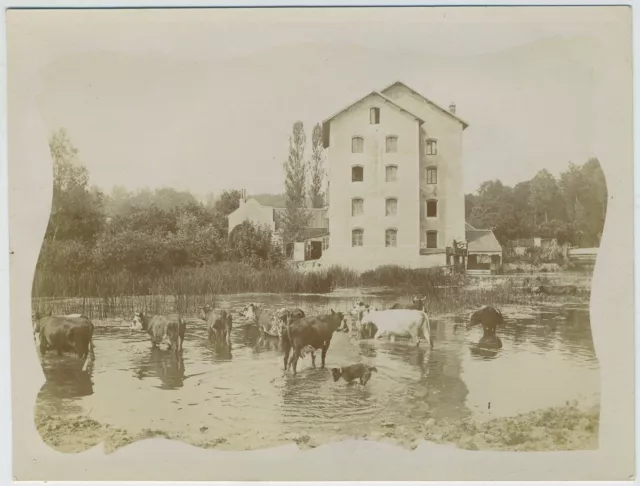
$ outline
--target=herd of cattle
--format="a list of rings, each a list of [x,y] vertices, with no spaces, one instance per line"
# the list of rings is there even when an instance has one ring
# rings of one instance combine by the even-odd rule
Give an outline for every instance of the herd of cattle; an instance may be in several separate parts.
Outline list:
[[[348,332],[362,339],[379,339],[386,337],[393,341],[397,338],[409,338],[418,347],[422,339],[433,348],[430,324],[425,308],[426,299],[415,295],[409,304],[395,304],[387,309],[372,308],[361,301],[356,302],[350,313],[352,317],[349,325],[343,313],[331,309],[329,314],[309,316],[300,308],[284,308],[268,313],[257,303],[250,303],[244,306],[238,315],[249,325],[256,326],[262,334],[278,338],[282,342],[284,370],[297,374],[297,361],[309,353],[314,368],[317,351],[321,352],[321,367],[325,366],[326,355],[335,332]],[[94,327],[90,319],[81,314],[53,316],[50,311],[46,316],[37,311],[33,315],[34,339],[42,355],[52,349],[60,355],[64,352],[74,352],[83,362],[83,370],[94,359],[93,336]],[[182,351],[187,325],[182,315],[149,315],[144,312],[135,312],[130,325],[131,330],[149,333],[152,347],[178,354]],[[232,312],[222,309],[214,309],[208,305],[200,309],[200,319],[205,321],[209,339],[218,346],[231,346]],[[469,326],[481,325],[484,332],[480,344],[499,349],[502,345],[496,334],[496,329],[505,322],[500,311],[491,306],[483,306],[470,315]],[[334,380],[342,378],[349,381],[359,378],[363,385],[370,377],[374,367],[352,365],[332,369]]]

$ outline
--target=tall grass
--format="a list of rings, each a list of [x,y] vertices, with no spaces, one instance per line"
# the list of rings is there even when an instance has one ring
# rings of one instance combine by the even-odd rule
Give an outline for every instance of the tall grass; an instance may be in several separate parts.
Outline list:
[[[199,307],[216,301],[221,295],[249,293],[324,294],[336,289],[369,287],[389,289],[392,295],[409,297],[414,292],[427,297],[429,313],[446,313],[486,305],[524,304],[546,299],[526,292],[533,283],[521,282],[517,286],[514,279],[508,279],[485,288],[470,289],[463,286],[465,277],[461,275],[448,276],[440,269],[410,269],[394,266],[384,266],[361,274],[342,267],[333,267],[305,273],[289,268],[257,270],[239,263],[222,263],[214,266],[177,270],[170,273],[138,276],[125,272],[100,274],[88,273],[74,277],[38,271],[33,279],[33,309],[50,310],[57,314],[83,313],[92,318],[109,318],[131,316],[134,311],[139,310],[162,314],[178,312],[188,315],[197,315]]]
[[[338,288],[349,288],[362,286],[375,287],[431,287],[448,284],[449,280],[437,269],[424,269],[416,270],[395,266],[385,266],[361,274],[346,268],[335,266],[308,272],[301,272],[289,267],[257,270],[241,263],[222,263],[211,266],[195,268],[181,268],[168,273],[154,273],[139,275],[124,271],[100,273],[90,272],[73,275],[59,274],[37,270],[34,278],[33,297],[109,297],[131,295],[175,295],[230,294],[254,292],[265,293],[328,293]]]

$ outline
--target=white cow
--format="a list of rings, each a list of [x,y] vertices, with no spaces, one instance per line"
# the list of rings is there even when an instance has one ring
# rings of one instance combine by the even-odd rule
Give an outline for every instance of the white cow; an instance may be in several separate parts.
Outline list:
[[[387,310],[364,312],[362,317],[361,326],[365,326],[372,323],[376,328],[374,339],[378,339],[384,336],[388,336],[392,339],[396,337],[410,337],[419,347],[421,334],[429,344],[432,349],[433,346],[430,333],[430,326],[429,319],[426,313],[422,311],[409,309],[393,309]]]

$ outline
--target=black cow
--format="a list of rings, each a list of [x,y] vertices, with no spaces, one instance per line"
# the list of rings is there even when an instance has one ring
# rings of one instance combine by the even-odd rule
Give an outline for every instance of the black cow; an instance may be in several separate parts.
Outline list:
[[[92,341],[94,328],[93,324],[85,315],[61,316],[54,316],[50,315],[42,317],[37,311],[34,316],[34,331],[38,337],[40,353],[44,355],[49,350],[54,349],[60,356],[64,352],[75,352],[78,357],[83,360],[83,368],[87,367],[89,361],[89,357],[93,358],[94,353],[93,340]]]
[[[494,334],[497,328],[504,325],[504,318],[501,312],[494,307],[489,305],[485,305],[473,312],[470,317],[469,324],[471,326],[481,324],[485,332],[493,332]]]

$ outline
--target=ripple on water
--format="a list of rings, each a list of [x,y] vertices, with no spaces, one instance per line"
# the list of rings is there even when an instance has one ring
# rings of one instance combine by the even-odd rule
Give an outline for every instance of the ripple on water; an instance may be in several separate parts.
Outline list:
[[[389,342],[357,341],[342,333],[336,333],[327,356],[327,369],[312,368],[309,355],[298,362],[299,375],[283,374],[282,351],[279,339],[261,340],[258,333],[235,317],[231,351],[209,344],[203,321],[190,320],[181,360],[176,360],[171,353],[151,349],[147,335],[123,327],[99,326],[95,332],[96,359],[92,370],[82,372],[76,358],[48,353],[42,361],[47,381],[39,395],[38,406],[59,414],[90,410],[93,419],[131,430],[157,427],[169,431],[199,430],[204,426],[218,434],[250,435],[259,429],[261,436],[281,436],[291,431],[367,433],[374,423],[416,425],[431,417],[455,419],[471,415],[483,418],[507,415],[564,403],[577,397],[598,397],[599,373],[591,335],[588,308],[576,306],[502,309],[509,319],[499,333],[503,346],[500,350],[485,353],[473,352],[483,332],[477,328],[466,329],[466,313],[431,318],[434,349],[422,344],[418,349],[405,341]],[[329,368],[358,362],[370,364],[379,369],[365,387],[333,381]],[[326,312],[329,307],[347,313],[352,302],[348,299],[332,301],[326,297],[312,299],[308,306],[299,298],[268,297],[271,306],[297,305],[309,313]],[[226,307],[237,309],[242,301],[229,301]],[[260,296],[252,296],[250,300],[260,302]]]

